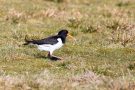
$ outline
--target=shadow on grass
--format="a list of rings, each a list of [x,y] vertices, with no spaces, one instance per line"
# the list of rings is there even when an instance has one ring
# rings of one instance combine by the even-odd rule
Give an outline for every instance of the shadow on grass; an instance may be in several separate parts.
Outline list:
[[[35,54],[37,55],[33,55],[37,58],[38,58],[42,59],[40,58],[45,59],[52,61],[56,61],[60,60],[58,57],[54,56],[49,57],[45,55],[39,54]]]

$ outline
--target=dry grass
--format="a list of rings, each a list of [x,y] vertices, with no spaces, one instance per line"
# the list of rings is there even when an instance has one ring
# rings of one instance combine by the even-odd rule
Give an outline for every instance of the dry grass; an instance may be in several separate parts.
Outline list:
[[[27,72],[25,76],[23,75],[11,76],[13,75],[1,75],[0,80],[0,89],[5,90],[40,90],[49,89],[54,90],[59,89],[63,90],[68,89],[73,90],[78,89],[80,90],[85,89],[85,90],[92,89],[90,90],[95,89],[112,90],[134,90],[135,88],[134,84],[134,80],[131,80],[135,77],[131,76],[125,77],[121,77],[115,80],[108,78],[96,75],[96,74],[90,71],[88,71],[79,75],[75,75],[68,77],[60,77],[51,73],[47,70],[45,70],[41,72],[41,73],[33,75],[29,75]]]
[[[112,28],[113,30],[110,36],[110,41],[114,42],[115,43],[119,43],[123,46],[125,47],[128,45],[126,44],[132,45],[134,43],[135,33],[135,25],[130,24],[126,23],[124,23],[124,21],[122,21],[118,22],[120,21],[117,21],[112,24],[114,25],[108,26],[108,28]],[[122,22],[123,23],[119,23],[121,22]]]
[[[131,0],[73,0],[21,0],[0,0],[0,40],[0,90],[65,90],[135,90],[135,77],[134,79],[135,71],[135,64],[134,60],[135,54],[134,44],[135,30],[135,12],[134,7],[135,1]],[[65,28],[78,40],[75,42],[68,40],[65,46],[59,50],[53,53],[58,56],[62,56],[65,60],[54,62],[49,60],[45,58],[47,53],[38,51],[35,46],[23,46],[25,36],[27,35],[29,39],[38,39],[43,38],[50,35],[54,35],[60,28]]]

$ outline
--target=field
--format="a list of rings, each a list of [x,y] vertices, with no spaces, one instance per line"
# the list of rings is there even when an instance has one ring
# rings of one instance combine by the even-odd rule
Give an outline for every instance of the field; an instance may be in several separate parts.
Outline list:
[[[0,90],[135,90],[135,37],[135,0],[0,0]],[[63,60],[57,61],[53,61],[46,58],[47,52],[39,51],[34,45],[23,46],[25,35],[29,39],[40,39],[46,37],[50,35],[55,35],[61,29],[68,29],[71,34],[76,38],[76,43],[72,40],[67,38],[66,44],[60,49],[54,52],[54,55],[64,58]]]

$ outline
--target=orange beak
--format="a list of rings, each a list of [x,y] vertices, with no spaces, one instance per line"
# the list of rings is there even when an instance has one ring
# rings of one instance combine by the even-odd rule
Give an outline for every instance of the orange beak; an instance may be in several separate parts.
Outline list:
[[[67,36],[75,41],[77,40],[72,36],[69,34],[67,34]]]

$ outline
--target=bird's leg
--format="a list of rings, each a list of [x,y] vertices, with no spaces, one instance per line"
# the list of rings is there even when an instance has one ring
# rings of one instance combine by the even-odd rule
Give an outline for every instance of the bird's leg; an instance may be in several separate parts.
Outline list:
[[[52,60],[61,60],[62,58],[52,55],[49,51],[48,56],[48,58]]]
[[[48,56],[46,57],[50,58],[51,57],[50,52],[48,52]]]

